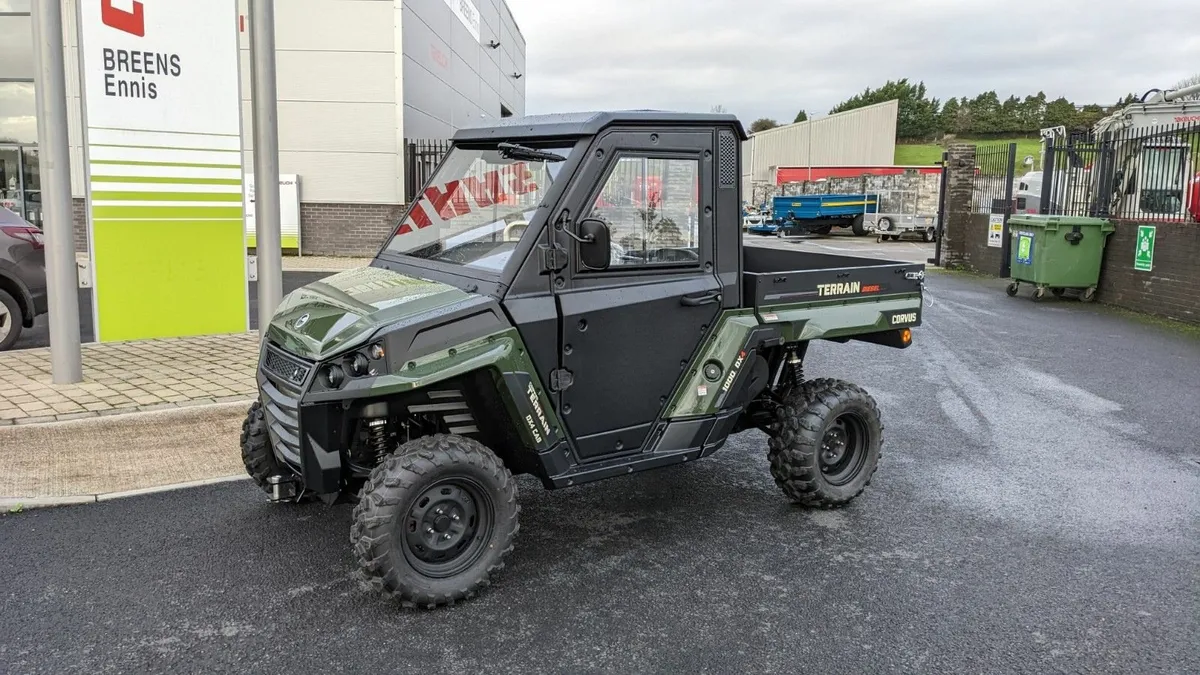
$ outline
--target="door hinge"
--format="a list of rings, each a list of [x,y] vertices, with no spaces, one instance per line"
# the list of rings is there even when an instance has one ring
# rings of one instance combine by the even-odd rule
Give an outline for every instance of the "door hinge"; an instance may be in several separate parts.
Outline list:
[[[562,391],[570,387],[573,382],[573,375],[571,371],[562,368],[550,371],[550,389],[555,392]]]
[[[556,272],[560,271],[566,267],[568,262],[566,249],[556,243],[551,245],[543,244],[537,246],[540,250],[542,258],[542,272]]]

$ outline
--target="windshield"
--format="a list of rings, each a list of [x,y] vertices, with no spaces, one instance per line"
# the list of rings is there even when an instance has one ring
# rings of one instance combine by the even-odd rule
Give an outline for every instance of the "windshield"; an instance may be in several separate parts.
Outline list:
[[[454,147],[382,251],[496,272],[503,269],[534,214],[570,152],[571,147],[534,149],[511,146],[504,149],[474,149]]]
[[[1144,149],[1142,159],[1141,193],[1139,200],[1139,208],[1145,212],[1161,214],[1177,214],[1183,210],[1184,165],[1185,161],[1184,147],[1148,147]]]

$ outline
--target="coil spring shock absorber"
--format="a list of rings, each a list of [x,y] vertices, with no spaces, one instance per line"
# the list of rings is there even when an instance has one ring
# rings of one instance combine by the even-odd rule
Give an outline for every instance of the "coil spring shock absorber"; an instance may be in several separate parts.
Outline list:
[[[789,349],[787,353],[787,361],[793,387],[797,387],[801,385],[804,380],[803,359],[795,349]]]
[[[377,463],[386,454],[388,446],[387,419],[381,417],[365,420],[366,436],[364,447],[364,454],[373,464]]]

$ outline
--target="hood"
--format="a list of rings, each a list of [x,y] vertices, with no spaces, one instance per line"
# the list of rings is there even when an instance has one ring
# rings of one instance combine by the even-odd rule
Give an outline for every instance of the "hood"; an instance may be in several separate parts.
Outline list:
[[[309,359],[320,360],[365,341],[380,327],[411,317],[451,305],[473,296],[448,284],[406,276],[383,268],[364,267],[341,272],[297,289],[286,296],[271,319],[267,334],[270,339],[292,353]]]

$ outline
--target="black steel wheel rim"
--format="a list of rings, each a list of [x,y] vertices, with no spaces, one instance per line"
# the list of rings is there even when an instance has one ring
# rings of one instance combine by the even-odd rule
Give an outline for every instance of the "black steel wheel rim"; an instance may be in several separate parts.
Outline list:
[[[440,480],[424,490],[410,503],[404,517],[401,545],[407,560],[414,570],[429,578],[447,578],[461,573],[477,562],[486,550],[494,528],[495,512],[493,501],[487,491],[476,481],[465,477],[453,477]]]
[[[852,481],[858,474],[865,463],[869,444],[869,433],[865,420],[856,412],[846,412],[837,416],[824,433],[818,459],[819,467],[826,481],[833,485],[843,485]]]

